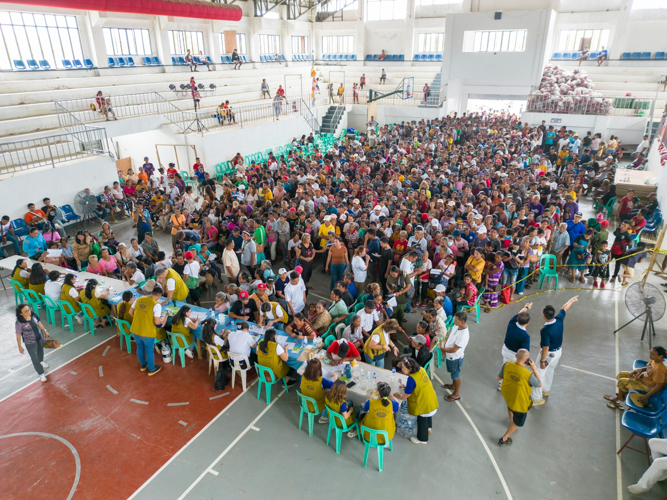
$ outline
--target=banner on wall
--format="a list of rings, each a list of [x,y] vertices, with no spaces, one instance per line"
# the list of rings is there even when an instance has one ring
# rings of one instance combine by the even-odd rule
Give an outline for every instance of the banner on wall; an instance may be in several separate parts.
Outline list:
[[[403,86],[402,99],[404,100],[413,98],[414,94],[414,77],[403,78]]]

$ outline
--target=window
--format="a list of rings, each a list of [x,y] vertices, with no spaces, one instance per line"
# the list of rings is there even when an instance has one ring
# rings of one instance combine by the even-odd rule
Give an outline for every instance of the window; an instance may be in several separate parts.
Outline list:
[[[603,30],[561,30],[558,46],[558,51],[562,52],[588,50],[597,51],[608,46],[608,42],[610,31],[608,28]]]
[[[246,47],[246,35],[243,33],[236,33],[236,40],[237,50],[238,54],[247,54]],[[233,50],[227,51],[225,47],[224,33],[219,33],[220,47],[221,54],[231,54]]]
[[[292,36],[292,54],[306,54],[308,51],[308,36]]]
[[[453,4],[462,3],[463,0],[417,0],[417,5],[425,6],[436,5],[442,5]]]
[[[442,53],[444,49],[444,33],[427,33],[425,34],[419,34],[418,39],[417,53]]]
[[[634,0],[632,6],[632,10],[649,9],[663,9],[667,8],[667,3],[663,0]]]
[[[391,20],[405,19],[407,16],[407,0],[367,0],[368,21]]]
[[[281,54],[280,45],[280,39],[279,35],[259,35],[260,49],[260,54],[267,55]]]
[[[105,42],[107,55],[115,56],[132,55],[152,55],[149,30],[143,29],[103,28],[103,34]]]
[[[350,35],[351,36],[322,36],[322,54],[352,54],[354,51],[353,41],[354,37]]]
[[[527,34],[527,30],[499,30],[495,31],[464,31],[463,52],[523,52],[525,49],[525,43]]]
[[[46,60],[52,68],[62,67],[62,59],[83,59],[82,47],[80,42],[76,17],[72,16],[37,14],[5,11],[0,13],[0,69],[13,69],[13,60]]]
[[[358,0],[351,1],[349,0],[330,0],[323,4],[319,4],[322,6],[322,10],[326,12],[337,12],[341,10],[359,10],[359,5]]]
[[[190,50],[192,55],[198,55],[200,51],[205,54],[203,38],[203,33],[199,31],[169,31],[169,36],[170,50],[172,55],[185,55],[188,49]]]

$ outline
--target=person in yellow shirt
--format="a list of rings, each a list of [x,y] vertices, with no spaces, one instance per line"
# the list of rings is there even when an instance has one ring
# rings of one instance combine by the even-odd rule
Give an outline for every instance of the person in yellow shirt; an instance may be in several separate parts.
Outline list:
[[[357,420],[357,416],[356,411],[351,400],[347,400],[347,387],[346,382],[340,379],[337,379],[329,390],[326,391],[325,396],[325,401],[326,407],[330,408],[333,411],[342,415],[348,428]],[[347,433],[348,437],[353,438],[357,436],[357,429],[353,429]],[[339,424],[339,422],[334,423]]]
[[[363,407],[363,412],[362,426],[371,429],[385,431],[387,432],[389,442],[393,439],[396,429],[394,414],[398,412],[400,405],[391,394],[391,387],[384,382],[377,383],[378,399],[370,399],[366,401]],[[367,431],[361,433],[365,441],[370,441],[370,436]],[[384,436],[377,436],[378,444],[385,444]]]
[[[329,215],[324,217],[324,221],[321,225],[319,229],[318,235],[321,239],[320,240],[320,248],[325,248],[328,240],[328,234],[331,230],[335,235],[336,231],[336,227],[330,222],[331,218]]]
[[[268,201],[272,201],[273,199],[273,195],[271,190],[266,182],[264,182],[261,187],[258,193],[259,198],[264,200],[265,204]]]
[[[132,322],[131,331],[137,347],[137,355],[140,362],[140,370],[144,371],[148,370],[148,375],[152,376],[160,371],[161,366],[154,363],[154,346],[157,334],[159,329],[163,328],[166,323],[166,317],[162,319],[162,308],[158,301],[162,295],[163,291],[160,286],[155,285],[148,296],[141,297],[133,303],[130,310],[130,314],[133,318]]]
[[[325,405],[325,392],[333,387],[333,382],[323,377],[321,361],[317,358],[309,360],[303,374],[300,379],[299,390],[301,394],[316,401],[317,408],[313,408],[311,401],[307,402],[308,409],[312,412],[322,412],[317,423],[323,424],[329,422]]]
[[[524,425],[531,403],[530,396],[533,387],[542,387],[541,377],[534,362],[529,359],[531,353],[525,349],[520,349],[516,355],[516,362],[505,362],[497,375],[497,380],[503,380],[500,389],[507,405],[510,422],[508,429],[500,439],[498,445],[503,446],[512,444],[511,435],[520,427]]]
[[[468,271],[474,282],[477,286],[481,282],[482,274],[485,266],[485,261],[483,257],[481,248],[475,248],[472,255],[469,257],[464,266],[464,269]]]
[[[403,394],[395,393],[394,397],[398,400],[408,399],[408,413],[417,417],[417,435],[410,438],[411,441],[416,444],[427,444],[429,435],[432,428],[432,418],[435,414],[439,406],[436,394],[428,374],[424,368],[422,368],[414,358],[408,357],[399,362],[398,367],[404,375],[408,375],[408,379],[403,390]]]

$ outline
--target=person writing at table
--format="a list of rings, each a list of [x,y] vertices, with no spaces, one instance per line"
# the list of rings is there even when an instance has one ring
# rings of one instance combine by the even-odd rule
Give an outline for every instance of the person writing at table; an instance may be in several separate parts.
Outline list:
[[[391,334],[399,331],[399,327],[398,323],[395,319],[391,319],[376,328],[366,340],[364,346],[364,352],[366,356],[366,362],[377,367],[384,368],[385,357],[387,352],[393,351],[394,356],[398,356],[398,350],[391,338]]]
[[[250,350],[258,345],[250,334],[248,322],[239,322],[236,324],[237,330],[235,331],[231,331],[227,337],[227,341],[230,353],[238,354],[246,356],[251,366],[255,364],[257,360],[257,355]],[[240,366],[243,370],[248,368],[245,364],[245,360],[240,360]]]
[[[44,295],[45,291],[45,285],[47,281],[47,277],[46,273],[44,269],[40,263],[34,263],[28,279],[29,289],[34,291],[39,294]]]
[[[174,269],[168,268],[160,268],[155,271],[155,279],[162,289],[166,291],[166,301],[162,301],[161,304],[166,304],[173,300],[176,301],[184,301],[187,297],[189,293],[189,290],[181,277]]]
[[[131,325],[133,319],[130,314],[130,310],[132,303],[134,297],[132,291],[125,291],[122,295],[122,301],[117,307],[117,319],[120,319],[126,321]]]
[[[194,321],[190,318],[191,312],[191,308],[184,304],[172,319],[171,332],[182,334],[185,339],[185,345],[180,345],[184,342],[179,338],[175,338],[175,341],[178,347],[185,347],[185,355],[192,359],[193,355],[192,349],[194,348],[196,341],[192,332],[199,327],[200,318],[196,318]]]
[[[351,343],[344,339],[340,339],[333,342],[327,349],[327,358],[331,359],[331,365],[335,366],[347,361],[360,361],[361,357],[359,352],[353,343]]]
[[[31,270],[28,266],[28,259],[17,259],[14,270],[12,272],[12,279],[19,282],[24,289],[29,287],[29,278]]]
[[[270,369],[273,373],[276,380],[279,380],[285,377],[291,378],[287,385],[292,386],[298,382],[294,377],[297,371],[287,365],[289,357],[286,351],[276,341],[276,329],[268,329],[265,333],[263,340],[259,342],[257,352],[257,364],[263,367]]]
[[[325,405],[325,391],[329,389],[333,386],[333,382],[323,377],[321,361],[317,358],[312,358],[307,364],[303,374],[300,379],[299,391],[304,396],[314,399],[318,405],[315,409],[310,401],[307,402],[308,410],[312,412],[323,410],[317,423],[324,424],[329,422]]]
[[[370,399],[365,402],[360,419],[364,426],[374,430],[387,431],[389,441],[393,440],[396,429],[394,414],[399,411],[399,404],[391,393],[391,386],[385,382],[378,382],[377,389],[380,399]],[[384,436],[377,436],[378,444],[385,444]],[[365,441],[370,441],[370,435],[362,435]]]
[[[97,298],[96,289],[98,282],[94,279],[90,279],[86,284],[86,286],[83,292],[80,296],[81,302],[91,306],[97,316],[94,321],[94,326],[96,327],[103,328],[110,325],[110,324],[106,317],[110,312],[110,308],[106,300],[110,291],[106,290]]]
[[[348,428],[353,425],[357,418],[357,413],[351,401],[347,399],[347,385],[342,379],[336,379],[333,385],[325,394],[325,405],[333,411],[342,415]],[[348,437],[352,438],[357,437],[357,432],[356,428],[347,433]]]
[[[276,329],[282,331],[284,330],[284,324],[288,322],[288,317],[286,313],[278,302],[265,302],[261,304],[258,325]]]
[[[252,321],[259,324],[259,312],[255,301],[250,299],[247,291],[243,290],[239,292],[239,299],[232,304],[227,314],[231,318],[244,321]]]
[[[133,303],[130,310],[130,314],[133,318],[131,330],[137,347],[137,354],[140,364],[140,370],[144,371],[148,370],[148,375],[151,376],[157,373],[161,370],[161,366],[154,363],[154,344],[160,330],[164,331],[164,327],[166,324],[166,317],[162,319],[162,307],[158,301],[162,295],[163,291],[160,286],[156,285],[150,291],[150,295],[141,297]]]
[[[297,313],[294,317],[293,322],[287,326],[285,331],[290,337],[302,340],[306,338],[312,340],[317,336],[317,332],[311,326],[303,313]]]
[[[425,369],[420,366],[415,359],[406,356],[399,365],[400,370],[404,375],[408,375],[407,383],[403,389],[404,394],[395,393],[394,397],[398,400],[408,399],[408,413],[417,417],[417,435],[410,438],[411,441],[416,444],[427,444],[429,435],[432,428],[432,417],[436,413],[439,406],[437,396],[430,379]]]

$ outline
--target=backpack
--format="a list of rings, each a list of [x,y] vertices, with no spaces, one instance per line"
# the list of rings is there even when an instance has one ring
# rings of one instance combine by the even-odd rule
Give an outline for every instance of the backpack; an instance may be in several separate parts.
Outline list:
[[[220,363],[218,370],[215,377],[214,390],[218,391],[223,390],[230,381],[231,372],[231,368],[228,361]]]

